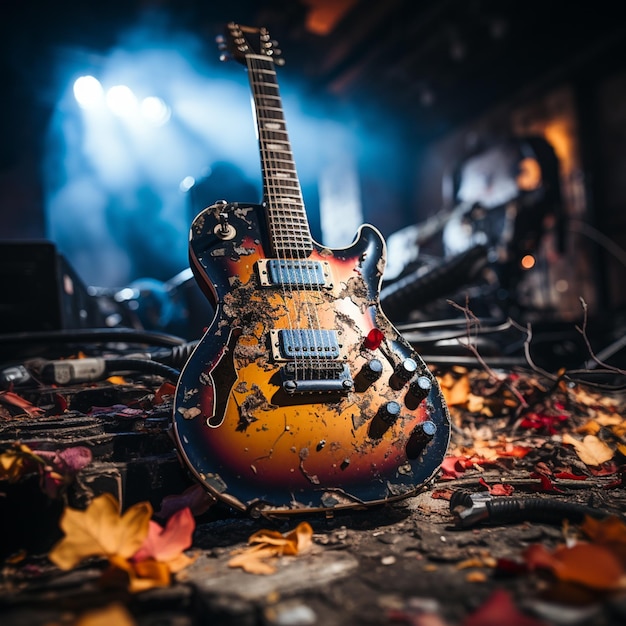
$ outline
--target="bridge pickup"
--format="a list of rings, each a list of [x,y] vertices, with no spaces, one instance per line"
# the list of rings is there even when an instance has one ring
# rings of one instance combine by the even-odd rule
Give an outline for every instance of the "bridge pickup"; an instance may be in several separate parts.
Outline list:
[[[261,286],[267,287],[276,286],[298,287],[311,289],[320,287],[332,289],[330,266],[328,262],[309,260],[287,259],[261,259],[256,262]]]
[[[341,355],[336,330],[306,329],[281,329],[270,331],[273,358],[277,361],[282,361],[296,359],[304,359],[305,362],[322,359],[337,359]]]
[[[354,383],[347,365],[339,362],[331,362],[314,368],[296,367],[296,363],[288,363],[280,370],[283,381],[283,389],[289,394],[347,393],[354,388]]]

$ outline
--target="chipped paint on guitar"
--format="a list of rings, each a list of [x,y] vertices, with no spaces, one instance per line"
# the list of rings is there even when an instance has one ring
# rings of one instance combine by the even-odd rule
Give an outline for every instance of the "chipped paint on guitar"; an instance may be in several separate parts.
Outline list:
[[[385,243],[379,232],[369,224],[361,227],[354,242],[345,249],[327,249],[311,239],[282,115],[276,116],[278,94],[273,67],[274,60],[250,48],[246,36],[251,32],[261,33],[261,42],[269,42],[264,29],[258,31],[230,24],[229,29],[236,50],[248,66],[256,110],[264,180],[264,203],[253,206],[222,201],[203,210],[191,224],[190,259],[196,280],[215,307],[215,317],[183,369],[175,395],[173,423],[178,450],[189,469],[210,493],[239,510],[276,515],[364,507],[411,496],[436,475],[451,439],[449,415],[435,376],[380,310],[379,293],[385,259]]]

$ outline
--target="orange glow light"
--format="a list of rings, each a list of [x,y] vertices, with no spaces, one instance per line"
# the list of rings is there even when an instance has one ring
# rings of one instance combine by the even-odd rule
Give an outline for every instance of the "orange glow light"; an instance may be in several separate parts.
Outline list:
[[[522,268],[527,270],[533,268],[536,262],[536,261],[534,256],[529,254],[523,257],[520,262]]]

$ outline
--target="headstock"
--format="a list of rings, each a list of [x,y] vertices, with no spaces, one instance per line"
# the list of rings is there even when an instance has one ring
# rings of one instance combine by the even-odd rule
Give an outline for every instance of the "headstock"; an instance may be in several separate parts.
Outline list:
[[[246,65],[247,56],[256,55],[266,56],[277,65],[284,65],[284,61],[281,57],[281,50],[277,48],[277,41],[271,40],[267,27],[256,28],[245,26],[230,22],[227,26],[225,35],[218,36],[216,40],[221,54],[219,59],[223,61],[234,59]]]

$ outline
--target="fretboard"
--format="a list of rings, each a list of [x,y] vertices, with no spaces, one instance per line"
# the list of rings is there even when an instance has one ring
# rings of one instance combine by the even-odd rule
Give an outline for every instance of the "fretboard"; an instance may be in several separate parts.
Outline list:
[[[256,117],[263,178],[263,195],[267,213],[269,230],[273,254],[279,257],[298,258],[308,257],[312,250],[312,239],[285,122],[276,74],[273,61],[262,55],[248,55],[247,63]]]

